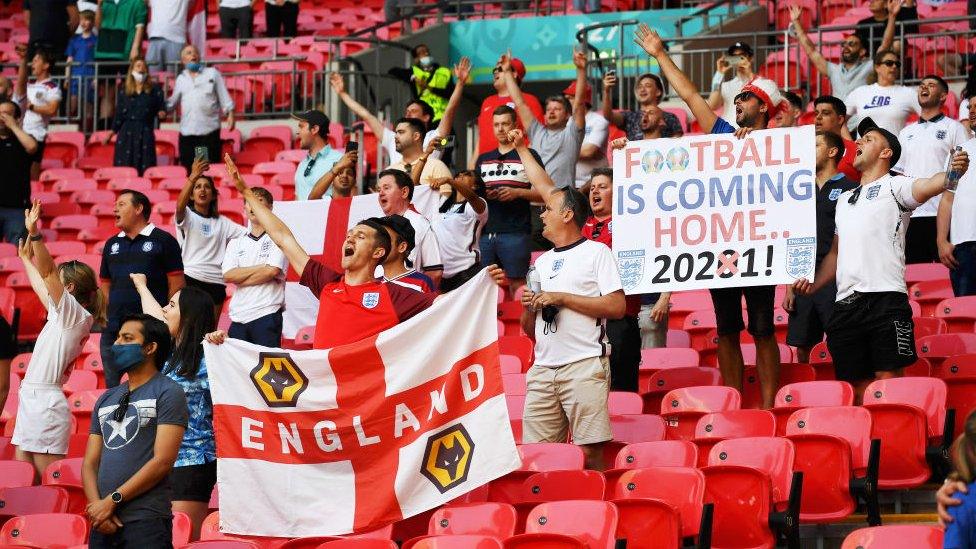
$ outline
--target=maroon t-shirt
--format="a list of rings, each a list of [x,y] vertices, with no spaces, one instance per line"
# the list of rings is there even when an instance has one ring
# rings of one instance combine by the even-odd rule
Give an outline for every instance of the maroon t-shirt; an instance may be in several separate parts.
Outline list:
[[[433,294],[423,293],[395,284],[387,284],[373,280],[365,284],[350,285],[345,282],[342,275],[314,260],[308,260],[299,282],[319,296],[320,303],[313,340],[313,348],[326,349],[354,342],[375,335],[412,317],[429,307],[437,296]]]

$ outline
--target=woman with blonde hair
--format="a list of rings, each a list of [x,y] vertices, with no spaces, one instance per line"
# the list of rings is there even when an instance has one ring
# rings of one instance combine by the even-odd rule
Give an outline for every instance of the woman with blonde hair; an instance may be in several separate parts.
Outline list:
[[[37,226],[41,211],[40,202],[36,200],[30,209],[25,211],[25,222],[29,237],[20,243],[19,253],[33,289],[48,311],[48,320],[38,337],[19,394],[19,402],[12,442],[16,447],[16,459],[33,464],[39,477],[49,464],[66,456],[70,432],[70,413],[62,387],[74,361],[79,355],[94,322],[104,323],[106,301],[98,285],[98,280],[92,268],[78,261],[68,261],[56,266],[42,239]]]
[[[114,166],[128,166],[136,168],[141,176],[147,168],[157,165],[154,130],[156,120],[165,118],[165,101],[161,88],[150,78],[146,61],[140,57],[132,61],[126,76],[124,85],[117,93],[115,117],[112,131],[107,134],[105,143],[110,141],[113,133],[117,136],[114,157]]]

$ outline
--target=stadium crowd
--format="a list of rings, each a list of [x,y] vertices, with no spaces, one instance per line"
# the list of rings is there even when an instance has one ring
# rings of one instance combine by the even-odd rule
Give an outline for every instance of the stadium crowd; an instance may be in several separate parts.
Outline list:
[[[782,383],[773,311],[780,306],[789,313],[787,344],[796,348],[798,362],[809,362],[812,348],[826,339],[837,379],[852,384],[859,404],[869,383],[901,376],[919,358],[905,275],[906,263],[940,262],[948,267],[955,296],[976,296],[976,171],[967,170],[976,149],[976,109],[964,109],[962,123],[942,113],[950,88],[940,75],[925,75],[915,89],[899,85],[902,59],[893,31],[896,21],[917,19],[913,1],[872,1],[871,33],[846,36],[840,64],[827,61],[807,35],[796,8],[790,21],[814,68],[829,78],[834,94],[805,99],[756,74],[752,47],[735,41],[719,61],[709,89],[700,90],[678,66],[655,31],[641,24],[634,39],[661,70],[636,77],[632,105],[613,105],[617,74],[603,76],[601,105],[595,105],[584,53],[572,52],[577,78],[560,93],[541,100],[522,89],[527,67],[509,52],[493,67],[494,94],[484,98],[478,117],[477,156],[460,170],[452,132],[471,66],[466,58],[451,69],[436,64],[425,44],[413,48],[413,66],[396,71],[415,95],[390,128],[347,92],[342,75],[331,74],[330,89],[378,137],[389,163],[367,189],[356,188],[359,144],[329,145],[329,116],[317,109],[295,114],[299,144],[307,153],[293,175],[297,201],[375,193],[384,215],[358,221],[341,244],[341,273],[310,255],[274,210],[275,197],[262,186],[248,186],[231,156],[221,154],[220,128],[235,126],[234,104],[220,75],[185,38],[189,0],[99,0],[92,10],[79,11],[81,2],[28,0],[31,40],[20,49],[17,79],[0,86],[0,163],[7,175],[0,206],[3,239],[17,245],[29,280],[47,314],[20,388],[13,438],[17,459],[33,464],[38,476],[67,453],[72,418],[61,387],[90,332],[99,331],[106,390],[94,404],[82,474],[91,531],[89,547],[172,547],[172,510],[187,513],[197,540],[217,478],[212,403],[202,341],[220,344],[230,337],[269,347],[281,347],[286,275],[290,268],[320,301],[311,347],[323,350],[369,337],[410,319],[487,268],[507,299],[521,302],[520,328],[534,343],[534,362],[527,372],[521,442],[572,442],[584,449],[587,469],[605,470],[604,447],[613,438],[608,403],[611,391],[639,392],[641,350],[666,346],[671,294],[625,295],[612,250],[614,175],[607,159],[630,141],[680,137],[686,132],[675,113],[659,105],[669,88],[681,99],[704,133],[746,136],[751,132],[799,125],[808,99],[814,106],[817,228],[816,277],[792,284],[778,304],[775,285],[710,290],[716,322],[718,367],[725,386],[743,390],[742,331],[754,340],[762,408],[770,409]],[[157,165],[154,126],[180,108],[179,161],[188,175],[176,201],[175,236],[150,221],[154,205],[141,190],[119,189],[113,211],[118,234],[106,239],[98,273],[81,261],[54,262],[41,229],[42,204],[31,196],[31,181],[38,179],[51,117],[60,111],[63,91],[51,74],[64,59],[76,76],[88,74],[87,62],[122,60],[118,86],[69,94],[77,101],[108,100],[113,115],[104,144],[115,142],[114,164],[144,172]],[[976,425],[970,416],[957,446],[956,472],[937,496],[954,547],[974,547],[973,500],[960,495],[972,490]],[[251,37],[251,0],[220,0],[223,36]],[[284,0],[265,7],[269,36],[295,35],[299,0]],[[244,227],[219,209],[220,192],[211,167],[221,163],[244,203]],[[425,216],[412,204],[419,185],[440,194],[436,214]],[[153,76],[174,63],[182,67],[168,98]],[[4,380],[17,347],[0,344]],[[12,342],[10,319],[0,319],[0,341]],[[224,311],[231,321],[226,332],[216,328]],[[627,136],[608,141],[613,126]]]

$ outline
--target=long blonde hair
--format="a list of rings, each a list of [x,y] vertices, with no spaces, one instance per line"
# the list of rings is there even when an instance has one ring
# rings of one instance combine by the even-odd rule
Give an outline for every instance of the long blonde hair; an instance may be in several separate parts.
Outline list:
[[[131,61],[126,76],[124,89],[127,96],[132,96],[142,92],[150,93],[154,84],[148,72],[148,67],[144,58],[142,57],[137,57]],[[142,83],[137,83],[132,74],[134,65],[140,61],[147,66],[147,72]]]
[[[953,458],[954,472],[949,476],[957,480],[963,481],[968,484],[973,482],[976,475],[976,410],[968,416],[964,425],[964,431],[955,441],[953,447]]]
[[[93,269],[85,263],[75,260],[70,260],[58,265],[59,272],[64,282],[64,285],[73,284],[74,288],[73,296],[94,318],[95,324],[106,324],[106,311],[107,301],[97,282],[97,278]]]

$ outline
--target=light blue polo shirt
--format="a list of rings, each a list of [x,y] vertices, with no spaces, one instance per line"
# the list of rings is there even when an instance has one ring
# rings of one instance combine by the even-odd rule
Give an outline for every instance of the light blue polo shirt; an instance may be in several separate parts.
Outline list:
[[[342,156],[343,153],[332,148],[327,144],[313,157],[309,154],[298,166],[294,176],[296,200],[306,200],[317,181],[329,171]],[[305,175],[307,167],[314,161],[307,177]],[[324,195],[330,196],[333,194],[331,186]]]

